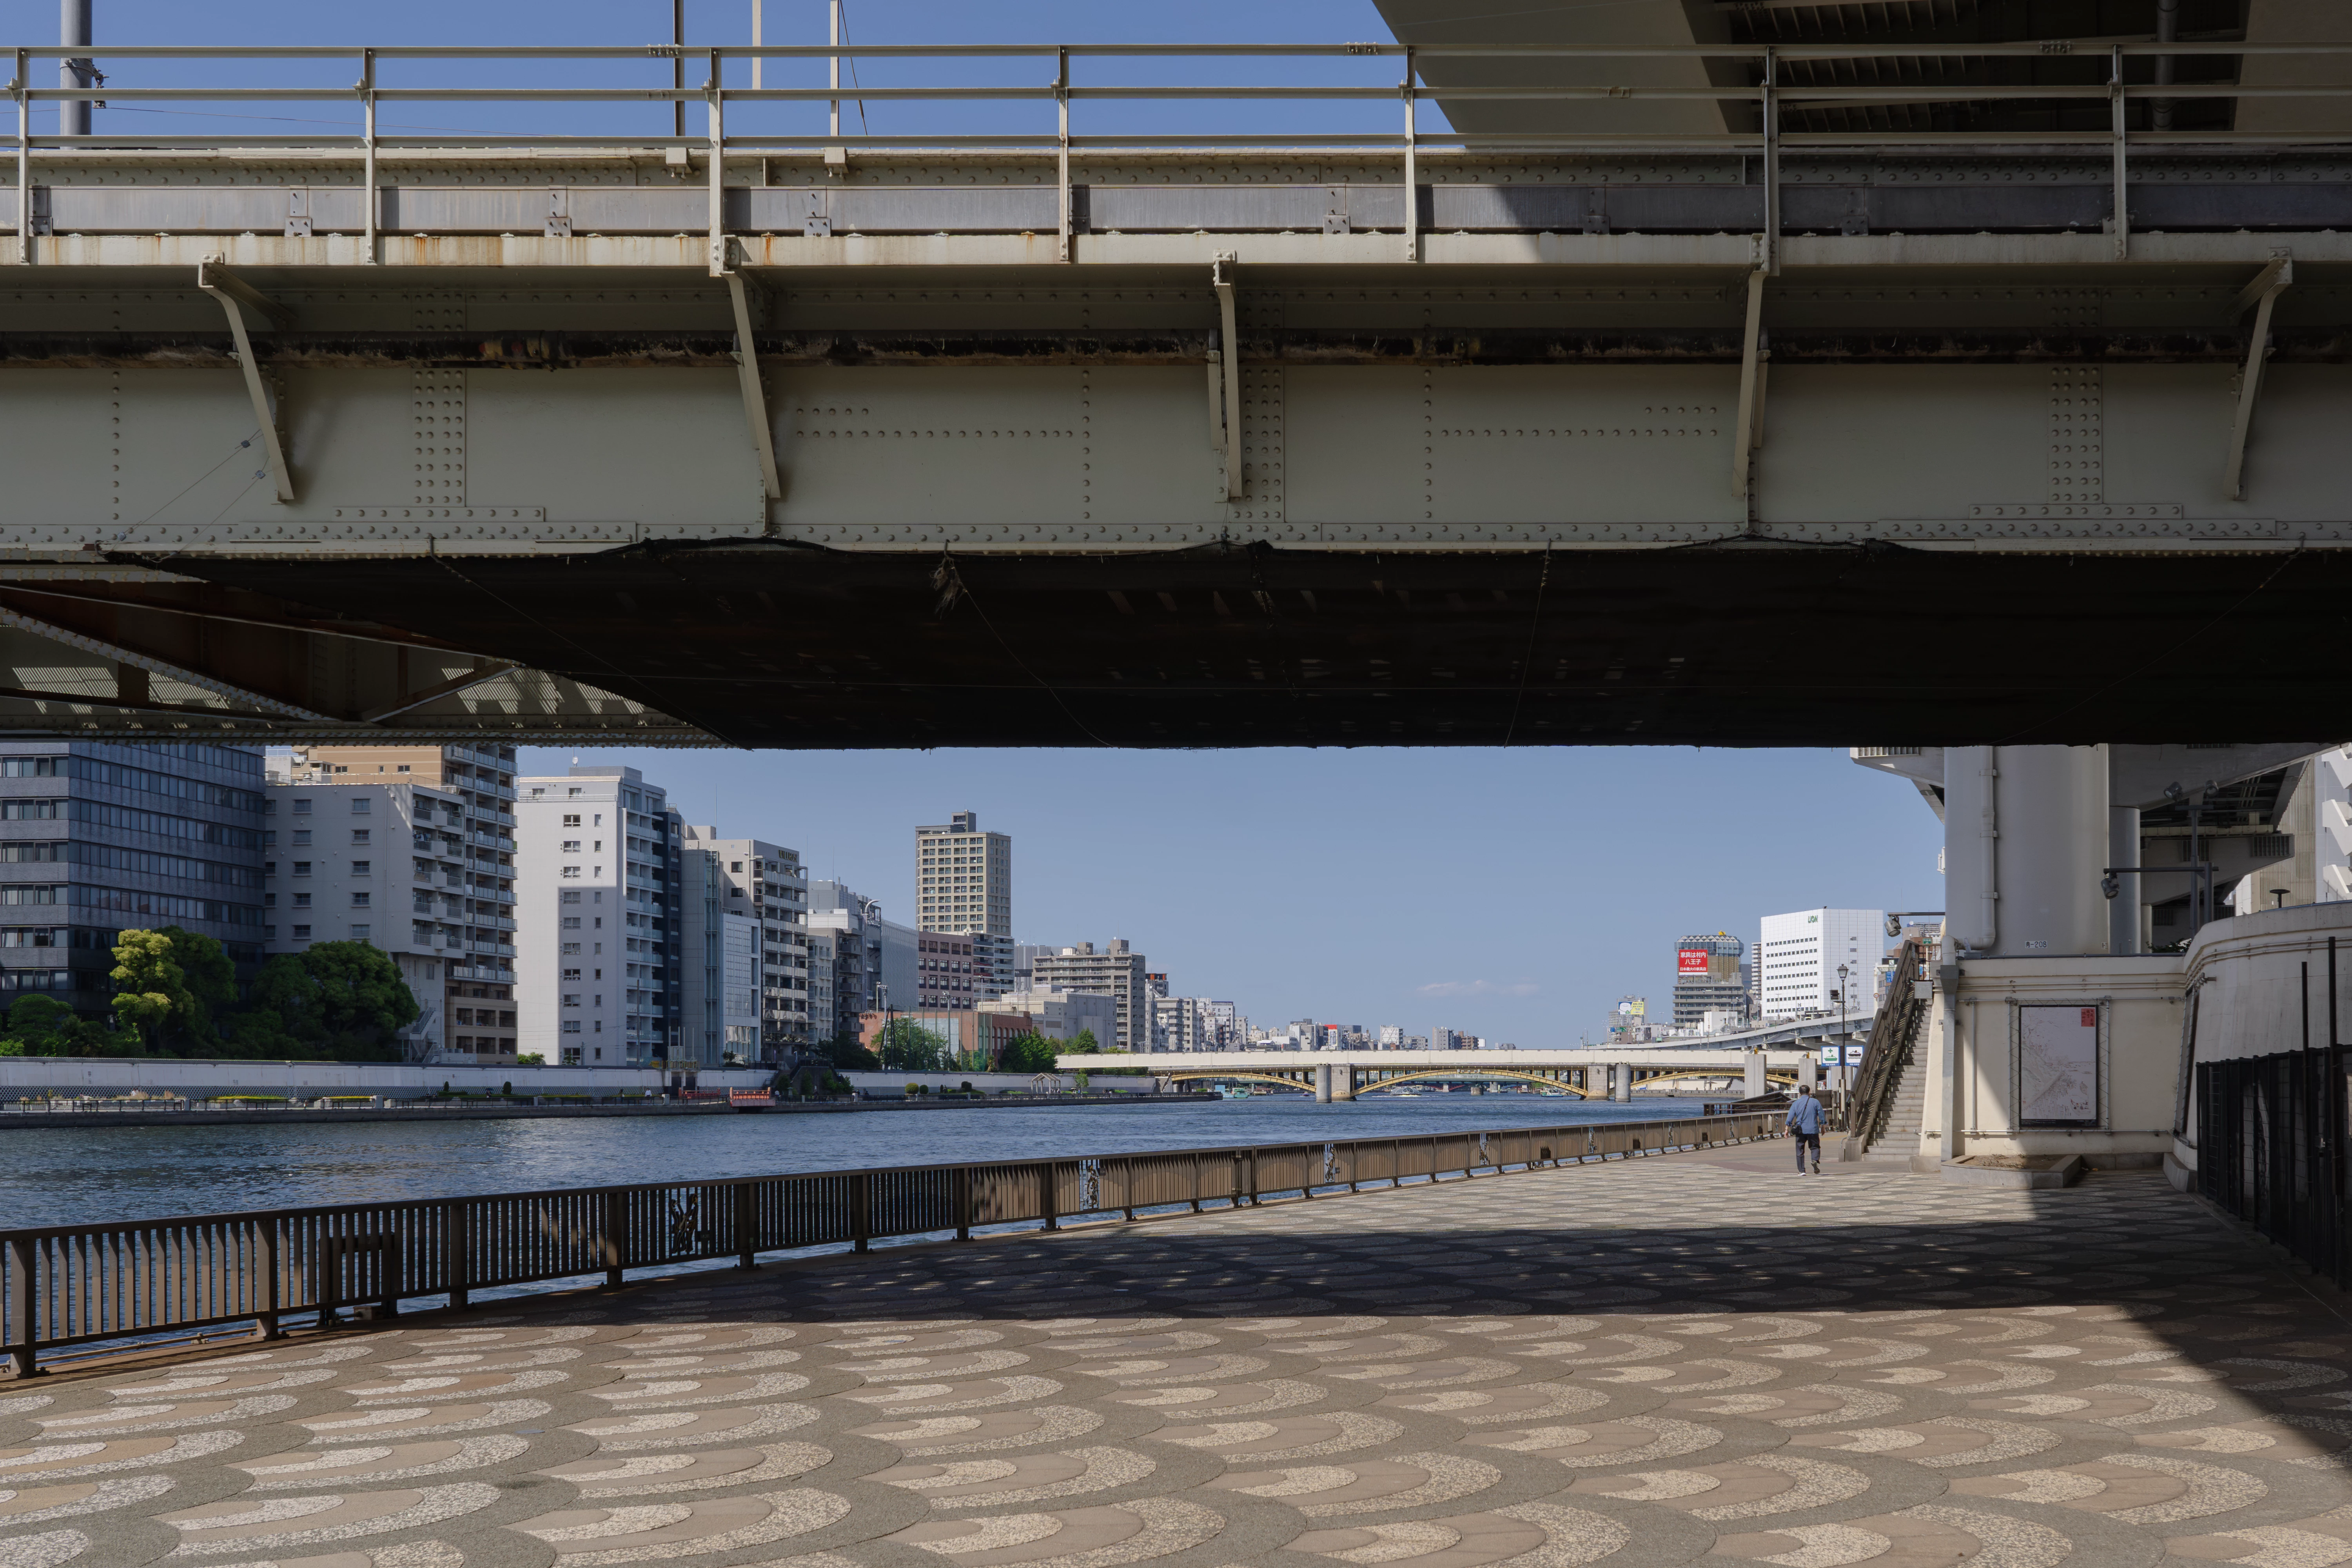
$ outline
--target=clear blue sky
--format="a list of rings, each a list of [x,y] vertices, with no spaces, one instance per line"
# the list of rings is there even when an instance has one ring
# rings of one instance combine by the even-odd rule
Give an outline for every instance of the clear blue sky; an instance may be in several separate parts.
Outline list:
[[[1453,1027],[1523,1045],[1574,1044],[1622,993],[1667,998],[1679,935],[1724,929],[1752,943],[1759,915],[1814,906],[1941,909],[1940,828],[1911,786],[1827,752],[1519,748],[1514,750],[982,751],[778,753],[526,749],[522,770],[561,773],[571,760],[638,766],[691,819],[798,848],[814,877],[838,876],[903,921],[914,909],[913,828],[968,808],[1013,838],[1013,913],[1020,941],[1055,943],[1129,938],[1180,994],[1234,999],[1262,1026],[1293,1019]]]
[[[1453,1027],[1527,1045],[1572,1042],[1627,991],[1665,998],[1678,935],[1724,928],[1751,942],[1759,914],[1818,904],[1940,908],[1935,821],[1907,786],[1854,767],[1841,753],[1524,749],[1513,751],[819,753],[581,752],[583,761],[638,765],[692,818],[798,847],[814,875],[838,875],[903,919],[913,908],[912,828],[965,808],[1015,837],[1014,908],[1020,939],[1054,943],[1127,936],[1184,993],[1234,1000],[1262,1026],[1293,1019]],[[670,8],[663,0],[583,0],[565,5],[414,0],[396,7],[303,0],[238,0],[200,8],[156,0],[96,0],[101,42],[289,44],[647,43],[667,37]],[[851,38],[869,42],[1333,42],[1388,37],[1370,0],[1199,0],[1174,7],[1073,0],[851,0]],[[1093,80],[1394,80],[1393,62],[1284,62],[1283,66],[1093,65]],[[1277,105],[1092,110],[1122,126],[1298,129],[1309,121]],[[750,0],[692,0],[688,41],[749,41]],[[496,106],[404,105],[384,119],[464,129],[525,122]],[[822,42],[824,0],[767,0],[771,40]],[[280,132],[277,124],[102,112],[100,130]],[[944,123],[942,109],[874,107],[876,133],[911,132]],[[54,8],[44,0],[6,13],[25,42],[53,39]],[[189,67],[126,62],[114,77],[122,86],[188,79]],[[927,79],[915,66],[868,67],[865,82]],[[1393,105],[1318,110],[1355,117],[1389,129]],[[525,771],[561,772],[572,752],[531,752]],[[341,105],[253,111],[349,118]],[[1019,62],[993,79],[1037,80],[1035,62]],[[301,80],[348,82],[342,63]]]

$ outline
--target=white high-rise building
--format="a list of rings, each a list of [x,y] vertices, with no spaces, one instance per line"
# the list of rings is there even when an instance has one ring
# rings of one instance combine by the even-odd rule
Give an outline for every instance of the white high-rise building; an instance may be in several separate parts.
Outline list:
[[[1763,917],[1753,959],[1763,1018],[1775,1019],[1838,1014],[1839,965],[1846,965],[1846,1011],[1850,1016],[1867,1016],[1872,1007],[1873,977],[1885,945],[1883,910],[1820,908]]]
[[[979,830],[975,812],[955,812],[948,824],[916,828],[918,865],[917,927],[920,931],[971,936],[975,994],[983,1001],[1014,989],[1017,983],[1011,911],[1010,835]]]
[[[523,1011],[522,1047],[565,1065],[641,1065],[656,1058],[687,1059],[678,975],[684,958],[679,917],[682,891],[676,824],[662,788],[646,784],[636,768],[574,765],[569,774],[518,780],[516,855],[524,890],[517,904],[519,988],[536,1002]]]

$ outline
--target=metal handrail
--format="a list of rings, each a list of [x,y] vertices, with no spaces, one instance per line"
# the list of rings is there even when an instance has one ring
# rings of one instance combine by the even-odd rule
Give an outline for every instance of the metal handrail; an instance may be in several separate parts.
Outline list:
[[[1901,1069],[1909,1061],[1918,1023],[1927,1008],[1916,994],[1922,961],[1921,943],[1906,938],[1897,950],[1889,986],[1879,1005],[1848,1102],[1844,1140],[1838,1153],[1841,1162],[1858,1161],[1884,1131]]]
[[[363,1304],[390,1314],[403,1300],[439,1296],[464,1309],[472,1291],[601,1274],[615,1287],[629,1270],[730,1258],[748,1269],[759,1254],[835,1245],[866,1252],[876,1238],[951,1235],[967,1241],[978,1227],[1030,1224],[1055,1231],[1062,1218],[1216,1203],[1250,1207],[1269,1195],[1334,1188],[1549,1167],[1780,1136],[1776,1114],[1750,1114],[1647,1122],[1593,1123],[1360,1140],[954,1163],[430,1198],[0,1231],[0,1345],[22,1376],[36,1373],[40,1351],[250,1321],[265,1340],[279,1336],[286,1315],[313,1311],[321,1328],[334,1325],[341,1310]]]

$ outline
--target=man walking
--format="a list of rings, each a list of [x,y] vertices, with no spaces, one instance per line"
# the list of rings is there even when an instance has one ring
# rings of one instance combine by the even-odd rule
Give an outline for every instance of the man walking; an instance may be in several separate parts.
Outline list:
[[[1824,1108],[1809,1087],[1800,1087],[1789,1109],[1785,1123],[1794,1142],[1798,1173],[1806,1173],[1809,1151],[1811,1173],[1820,1174],[1821,1144],[1820,1138],[1824,1118]]]

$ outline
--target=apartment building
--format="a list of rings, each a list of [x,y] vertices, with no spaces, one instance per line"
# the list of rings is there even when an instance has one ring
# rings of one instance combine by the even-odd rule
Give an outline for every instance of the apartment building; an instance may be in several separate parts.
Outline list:
[[[1064,947],[1052,955],[1039,954],[1034,961],[1032,988],[1045,987],[1087,992],[1110,996],[1116,1008],[1117,1039],[1102,1041],[1106,1047],[1141,1053],[1151,1049],[1155,1033],[1144,955],[1134,952],[1126,939],[1114,939],[1099,953],[1091,942]]]
[[[674,1056],[688,1060],[679,971],[684,967],[684,935],[678,917],[684,889],[675,824],[663,787],[648,784],[635,767],[573,764],[568,774],[520,780],[517,810],[519,854],[528,894],[518,905],[518,973],[528,995],[554,998],[555,1007],[523,1013],[522,1046],[567,1065],[639,1065]]]
[[[948,824],[917,827],[917,928],[922,931],[971,937],[972,944],[974,994],[985,1000],[1015,988],[1015,946],[1012,936],[1011,837],[979,829],[975,812],[953,813]]]
[[[983,997],[977,995],[982,978],[978,975],[973,937],[919,931],[917,938],[917,962],[915,1005],[924,1008],[969,1009]]]
[[[855,1036],[861,1013],[904,1007],[918,993],[919,933],[915,929],[884,918],[880,902],[832,879],[818,879],[808,884],[808,930],[832,932],[834,952],[832,1034]]]
[[[221,941],[242,982],[249,980],[264,955],[266,795],[262,749],[177,742],[130,745],[80,742],[0,742],[0,1009],[26,991],[47,994],[94,1019],[110,1007],[112,950],[121,931],[175,925]]]
[[[439,1008],[443,1049],[480,1061],[510,1061],[523,1046],[522,1021],[532,1016],[535,999],[517,988],[515,749],[509,745],[468,742],[435,746],[296,746],[287,765],[287,782],[299,788],[364,784],[413,786],[440,807],[429,826],[403,817],[407,839],[396,852],[407,860],[430,860],[434,868],[428,910],[424,882],[410,865],[406,905],[397,918],[410,924],[404,938],[391,937],[385,921],[368,921],[376,944],[415,959],[423,950],[415,926],[430,921],[440,985]],[[307,922],[319,939],[320,921],[295,921],[288,905],[278,924],[290,943],[292,926]],[[289,870],[279,890],[292,895],[291,841],[284,846]],[[376,870],[393,870],[397,863],[370,856]],[[313,856],[314,876],[323,857]]]
[[[807,879],[798,851],[752,837],[720,837],[712,826],[673,822],[681,854],[688,860],[688,916],[700,922],[702,899],[691,879],[705,875],[714,879],[707,893],[723,910],[752,921],[758,972],[753,984],[759,995],[756,1037],[749,1052],[734,1051],[747,1061],[779,1060],[813,1038],[828,1037],[835,1030],[818,1023],[829,1014],[812,1014],[807,936]],[[698,923],[686,941],[687,979],[694,981],[698,962],[704,981],[709,981],[709,938]],[[689,1016],[718,1005],[707,984],[685,1004]]]
[[[1175,1052],[1213,1051],[1220,1047],[1218,1022],[1213,1009],[1217,1005],[1206,998],[1154,996],[1152,1002],[1155,1022],[1155,1049]]]
[[[512,960],[512,918],[474,914],[465,831],[466,809],[457,792],[407,782],[333,783],[341,776],[312,767],[298,784],[284,763],[272,763],[265,810],[265,943],[270,953],[299,952],[320,942],[366,942],[389,954],[419,1005],[419,1017],[400,1037],[405,1059],[512,1065],[518,1050],[517,1007],[508,983],[452,985],[446,972],[482,958]]]

